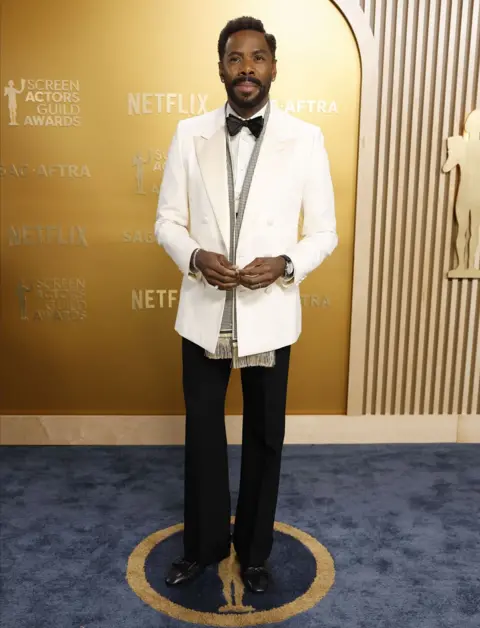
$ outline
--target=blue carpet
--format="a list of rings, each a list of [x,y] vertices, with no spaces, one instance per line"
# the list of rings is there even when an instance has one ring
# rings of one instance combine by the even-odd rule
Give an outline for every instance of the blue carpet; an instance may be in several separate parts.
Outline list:
[[[281,623],[288,628],[480,628],[480,445],[427,445],[289,446],[285,448],[277,520],[310,534],[328,551],[334,562],[334,582],[327,594],[312,608]],[[133,551],[146,537],[182,521],[183,448],[179,447],[4,447],[0,449],[1,528],[0,563],[1,591],[0,624],[3,628],[169,628],[193,625],[166,615],[150,607],[132,591],[126,578],[127,564]],[[262,611],[291,602],[307,590],[315,574],[315,560],[305,546],[279,531],[271,561],[276,579],[268,598],[244,595],[243,604]],[[181,551],[181,533],[177,532],[153,548],[145,559],[145,577],[151,587],[180,606],[218,616],[218,608],[223,602],[221,583],[212,567],[195,586],[183,591],[164,591],[163,576],[168,563]],[[230,447],[232,490],[235,504],[239,475],[239,447]]]

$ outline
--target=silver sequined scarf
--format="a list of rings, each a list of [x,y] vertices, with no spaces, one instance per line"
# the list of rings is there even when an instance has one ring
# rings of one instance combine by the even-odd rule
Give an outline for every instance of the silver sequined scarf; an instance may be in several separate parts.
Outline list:
[[[270,102],[268,102],[264,118],[264,124],[261,134],[257,139],[249,161],[238,203],[238,207],[235,206],[235,191],[232,161],[228,131],[225,124],[226,151],[228,190],[230,214],[230,250],[229,261],[235,265],[237,247],[241,226],[256,165],[267,126],[270,113]],[[214,359],[232,359],[232,368],[241,368],[251,366],[273,367],[275,363],[275,351],[271,351],[262,353],[238,357],[236,314],[236,289],[227,291],[224,311],[222,321],[220,335],[215,353],[206,352],[207,357]]]

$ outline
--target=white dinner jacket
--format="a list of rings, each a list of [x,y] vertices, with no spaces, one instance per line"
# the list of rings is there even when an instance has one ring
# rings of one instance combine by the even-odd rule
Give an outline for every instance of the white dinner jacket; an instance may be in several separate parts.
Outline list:
[[[283,112],[272,104],[269,119],[252,181],[238,241],[236,264],[243,267],[255,258],[285,254],[291,258],[294,266],[294,280],[287,286],[280,280],[265,289],[251,290],[240,286],[236,291],[238,355],[243,356],[277,349],[295,343],[301,332],[301,307],[299,284],[332,253],[338,243],[331,176],[323,136],[319,128]],[[228,259],[230,240],[230,215],[226,164],[225,109],[222,107],[209,113],[179,122],[169,150],[159,197],[155,227],[156,238],[183,273],[175,330],[183,337],[211,352],[215,351],[220,330],[226,293],[210,286],[201,274],[196,276],[190,274],[190,261],[193,251],[197,248],[224,254]],[[298,225],[302,205],[304,213],[302,238],[298,242]]]

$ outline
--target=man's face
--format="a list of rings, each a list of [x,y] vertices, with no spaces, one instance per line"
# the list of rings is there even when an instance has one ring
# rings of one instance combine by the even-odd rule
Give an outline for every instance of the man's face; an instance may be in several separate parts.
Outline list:
[[[255,31],[246,30],[235,33],[228,39],[223,60],[219,64],[220,75],[224,82],[229,100],[234,104],[236,108],[245,111],[254,110],[261,107],[267,100],[271,84],[276,75],[276,65],[269,48],[264,35]]]

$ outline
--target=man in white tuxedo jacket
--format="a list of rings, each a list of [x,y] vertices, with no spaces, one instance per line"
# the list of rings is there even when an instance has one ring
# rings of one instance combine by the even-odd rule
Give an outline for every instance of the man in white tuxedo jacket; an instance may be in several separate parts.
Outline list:
[[[269,98],[270,85],[276,76],[276,42],[259,20],[245,17],[230,21],[221,32],[218,43],[220,77],[226,88],[227,104],[214,111],[179,123],[170,148],[159,198],[155,228],[156,238],[184,274],[175,329],[182,337],[183,382],[186,411],[184,555],[172,563],[165,581],[172,587],[197,578],[206,567],[229,556],[232,539],[240,563],[243,580],[250,591],[261,593],[267,589],[270,575],[266,562],[271,552],[284,434],[290,348],[301,333],[300,283],[330,255],[337,245],[333,190],[323,136],[319,128],[291,116],[274,107]],[[240,368],[244,404],[241,479],[233,536],[230,531],[230,500],[224,406],[231,368]],[[303,234],[298,239],[298,224],[303,206]]]

